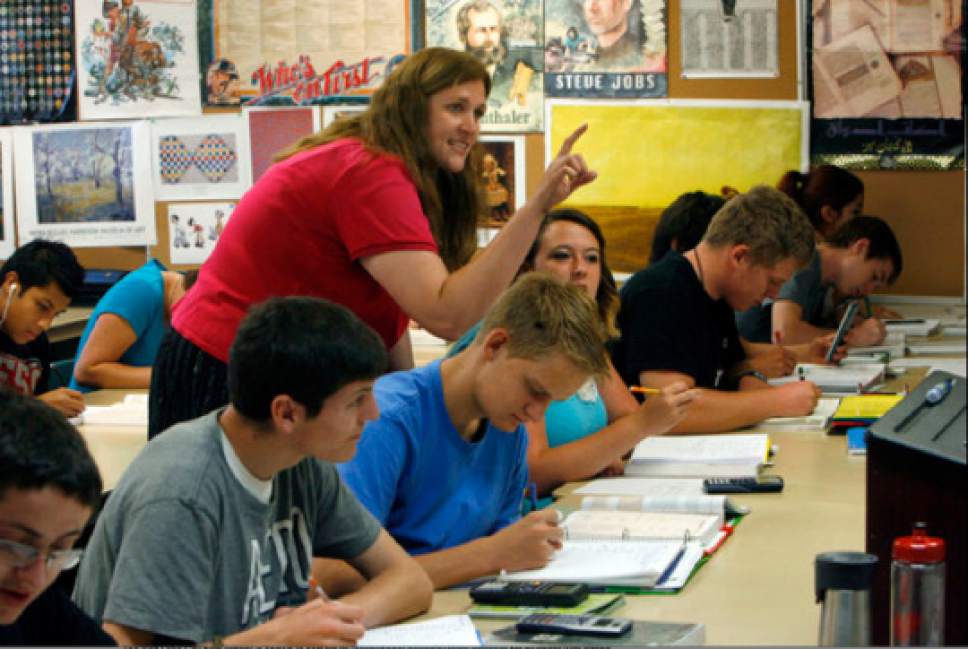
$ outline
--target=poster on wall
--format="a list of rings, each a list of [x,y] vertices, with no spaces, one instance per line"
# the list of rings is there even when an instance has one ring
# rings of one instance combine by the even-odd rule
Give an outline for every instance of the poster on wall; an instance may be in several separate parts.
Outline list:
[[[201,113],[199,90],[196,12],[194,0],[86,0],[77,3],[76,32],[75,38],[77,50],[79,116],[83,120],[159,116],[194,115]]]
[[[646,102],[631,100],[581,100],[559,99],[549,101],[546,118],[545,159],[549,161],[567,136],[585,122],[589,126],[580,143],[582,155],[599,175],[596,181],[577,190],[563,205],[586,210],[599,222],[609,243],[609,266],[617,272],[634,272],[646,265],[647,246],[660,213],[682,193],[699,190],[718,195],[724,185],[744,191],[760,183],[774,184],[789,169],[806,170],[808,165],[809,106],[805,102],[785,101],[669,100]]]
[[[0,129],[0,259],[6,259],[13,253],[15,246],[13,187],[12,146],[12,137],[10,129]]]
[[[813,102],[812,159],[815,164],[830,163],[852,168],[952,169],[964,167],[964,119],[966,54],[964,16],[968,2],[961,0],[822,0],[813,0],[809,36],[811,48],[810,86]]]
[[[199,63],[206,105],[307,105],[357,99],[363,103],[413,48],[411,0],[315,0],[309,3],[285,0],[198,0],[198,37],[201,44]]]
[[[488,100],[488,109],[481,121],[482,131],[525,132],[542,130],[543,104],[543,69],[542,0],[425,0],[426,45],[454,48],[471,53],[484,63],[492,80],[492,88]]]
[[[244,117],[239,112],[177,119],[156,119],[151,121],[151,150],[155,196],[156,200],[176,200],[206,198],[239,198],[251,184],[249,133]]]
[[[73,28],[73,3],[60,0],[6,0],[0,3],[0,125],[57,121],[74,118],[72,100],[74,77]]]
[[[217,243],[235,207],[235,202],[212,202],[208,203],[169,203],[167,212],[169,233],[169,255],[172,264],[190,264],[199,265],[205,262]]]
[[[663,97],[667,95],[667,13],[665,0],[545,0],[545,92],[550,97],[610,97],[614,98]]]
[[[488,218],[481,226],[491,228],[499,228],[504,225],[515,211],[524,204],[526,199],[525,192],[526,172],[525,161],[525,142],[523,136],[482,135],[479,140],[484,150],[481,167],[488,209]]]
[[[156,236],[147,123],[140,122],[126,123],[71,124],[18,128],[14,134],[14,156],[18,173],[15,180],[19,240],[24,242],[37,238],[57,240],[74,247],[130,246],[154,244]]]
[[[259,179],[274,162],[276,154],[292,146],[300,139],[317,132],[321,129],[319,113],[316,107],[309,107],[274,108],[252,107],[245,110],[248,122],[249,138],[251,145],[252,173],[253,182]]]
[[[682,77],[691,78],[777,77],[778,73],[778,0],[681,0],[680,11]]]

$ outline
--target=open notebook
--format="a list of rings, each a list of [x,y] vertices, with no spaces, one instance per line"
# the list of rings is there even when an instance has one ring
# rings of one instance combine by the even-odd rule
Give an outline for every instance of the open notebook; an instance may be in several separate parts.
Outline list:
[[[626,475],[642,477],[757,477],[760,468],[767,460],[770,446],[769,437],[765,434],[716,434],[718,435],[656,436],[645,438],[635,448],[625,470]]]
[[[618,477],[596,479],[575,490],[573,495],[581,497],[580,509],[592,509],[710,514],[726,517],[750,513],[748,508],[734,504],[724,495],[709,495],[704,492],[701,478],[649,478]]]
[[[832,397],[826,397],[819,399],[813,411],[808,415],[796,417],[774,417],[768,418],[750,427],[750,430],[757,430],[767,432],[825,432],[831,427],[831,419],[838,407],[840,399]]]

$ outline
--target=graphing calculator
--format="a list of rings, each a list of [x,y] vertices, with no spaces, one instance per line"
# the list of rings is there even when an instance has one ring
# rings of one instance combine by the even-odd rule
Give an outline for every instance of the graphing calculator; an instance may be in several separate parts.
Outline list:
[[[516,624],[516,628],[519,633],[537,633],[615,637],[627,634],[632,628],[631,620],[590,615],[567,615],[533,614],[520,619]]]
[[[570,607],[579,605],[588,597],[589,591],[585,584],[575,583],[562,583],[535,581],[521,582],[510,582],[499,580],[492,580],[470,588],[470,596],[475,602],[498,605],[520,606]]]
[[[755,493],[781,492],[785,484],[781,476],[769,475],[756,478],[706,478],[703,482],[704,491],[709,494]]]

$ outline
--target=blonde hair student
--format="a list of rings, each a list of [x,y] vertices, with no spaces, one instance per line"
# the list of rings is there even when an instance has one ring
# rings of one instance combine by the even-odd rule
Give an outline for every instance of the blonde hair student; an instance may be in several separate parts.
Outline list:
[[[172,330],[160,348],[151,387],[149,435],[226,403],[225,366],[229,345],[248,307],[273,295],[307,295],[329,299],[349,308],[379,334],[390,354],[392,370],[413,367],[407,327],[411,318],[438,336],[454,339],[476,322],[511,279],[527,251],[544,213],[596,176],[572,148],[585,129],[574,131],[548,166],[535,191],[482,253],[470,261],[475,245],[475,226],[481,210],[478,133],[491,82],[483,65],[469,54],[443,48],[426,48],[405,59],[384,82],[364,114],[333,123],[324,133],[302,141],[266,172],[238,204],[213,253],[200,270],[199,280],[174,313]]]

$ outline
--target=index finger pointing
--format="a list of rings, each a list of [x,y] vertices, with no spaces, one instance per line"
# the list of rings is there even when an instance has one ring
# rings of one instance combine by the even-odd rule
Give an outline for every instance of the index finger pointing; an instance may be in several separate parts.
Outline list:
[[[565,155],[570,153],[575,143],[588,129],[588,124],[585,123],[580,126],[566,138],[559,149],[558,156]]]

